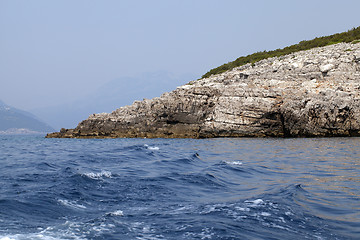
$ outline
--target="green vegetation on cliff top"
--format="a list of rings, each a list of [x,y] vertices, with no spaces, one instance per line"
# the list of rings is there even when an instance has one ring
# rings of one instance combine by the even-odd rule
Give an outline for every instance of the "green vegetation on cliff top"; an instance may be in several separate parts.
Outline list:
[[[360,27],[349,30],[349,31],[328,36],[321,37],[306,41],[302,41],[297,44],[293,45],[280,49],[269,51],[258,52],[245,56],[240,57],[233,61],[222,65],[218,67],[211,70],[202,76],[202,78],[209,77],[214,74],[219,74],[237,67],[250,63],[254,63],[259,61],[265,59],[273,57],[277,57],[285,55],[304,50],[308,50],[313,48],[325,46],[343,42],[350,43],[358,43],[360,38]]]

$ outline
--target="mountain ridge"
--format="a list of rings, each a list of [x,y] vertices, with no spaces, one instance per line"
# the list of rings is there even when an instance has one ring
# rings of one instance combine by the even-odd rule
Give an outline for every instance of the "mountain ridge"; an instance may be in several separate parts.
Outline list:
[[[44,133],[54,131],[52,127],[47,124],[43,122],[37,117],[33,114],[29,112],[15,108],[6,104],[0,100],[0,134],[15,134],[38,133]]]

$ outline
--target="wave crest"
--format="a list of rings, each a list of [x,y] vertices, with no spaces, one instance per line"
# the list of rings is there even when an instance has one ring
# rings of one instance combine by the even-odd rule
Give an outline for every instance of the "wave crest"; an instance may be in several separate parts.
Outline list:
[[[102,171],[99,173],[90,172],[88,173],[83,173],[82,175],[92,179],[99,180],[97,179],[102,179],[103,177],[108,178],[112,178],[112,173],[109,171]]]

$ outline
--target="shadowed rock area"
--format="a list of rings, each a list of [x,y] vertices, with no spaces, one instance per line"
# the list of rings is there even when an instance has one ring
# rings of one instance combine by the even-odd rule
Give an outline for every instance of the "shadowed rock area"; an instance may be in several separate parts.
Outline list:
[[[150,100],[136,101],[131,105],[119,108],[111,113],[94,114],[82,122],[74,129],[63,129],[59,132],[48,134],[48,138],[115,138],[122,137],[175,138],[243,137],[316,137],[339,136],[360,136],[360,44],[341,43],[337,44],[295,53],[277,58],[271,58],[260,61],[252,65],[248,64],[217,75],[191,82],[159,97]]]

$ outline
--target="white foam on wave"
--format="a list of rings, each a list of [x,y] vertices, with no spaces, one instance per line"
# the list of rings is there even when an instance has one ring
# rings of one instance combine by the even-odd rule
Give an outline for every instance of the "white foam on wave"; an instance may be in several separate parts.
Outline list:
[[[37,232],[22,234],[14,234],[0,235],[0,240],[50,240],[71,239],[78,240],[89,239],[87,235],[91,234],[97,236],[101,236],[101,233],[111,232],[115,228],[115,224],[108,224],[104,222],[85,223],[79,222],[66,221],[62,224],[55,226],[51,226],[44,229],[42,228],[38,228],[39,231]],[[68,201],[59,201],[66,203]]]
[[[203,214],[207,214],[215,212],[219,212],[223,210],[223,208],[227,207],[227,205],[223,204],[215,204],[213,205],[206,205],[204,208],[200,213]]]
[[[262,225],[267,227],[280,229],[288,231],[290,231],[290,229],[286,227],[278,225],[274,223],[271,223],[263,222]]]
[[[288,211],[284,213],[286,214],[284,215],[290,216],[291,215],[295,215],[289,211]]]
[[[202,229],[200,233],[196,233],[191,231],[192,232],[187,232],[183,235],[186,237],[190,239],[212,239],[215,234],[213,231],[213,228],[210,228],[206,227]]]
[[[96,232],[99,233],[107,232],[112,231],[110,230],[116,226],[112,224],[101,223],[98,225],[92,226],[92,228],[91,229]]]
[[[247,204],[248,204],[248,206],[252,207],[256,207],[261,205],[265,203],[264,202],[262,199],[258,199],[254,200],[248,200],[244,202]]]
[[[70,239],[80,239],[72,236],[69,238],[71,236],[65,236],[61,237],[57,236],[56,237],[42,233],[42,232],[38,233],[22,234],[9,235],[7,236],[0,236],[0,240],[29,240],[27,239],[36,240],[51,240]]]
[[[194,206],[190,205],[186,206],[182,206],[178,208],[172,210],[167,213],[172,214],[176,215],[179,214],[189,213],[193,211],[194,211]]]
[[[86,209],[86,206],[85,206],[81,204],[76,203],[75,201],[71,201],[60,199],[59,198],[58,202],[65,206],[76,209]]]
[[[116,211],[108,213],[105,215],[116,216],[124,216],[124,214],[122,210],[116,210]]]
[[[60,233],[66,233],[64,234],[69,235],[72,237],[67,237],[64,239],[88,239],[87,233],[88,234],[92,234],[99,235],[102,233],[109,232],[116,226],[112,224],[108,224],[102,221],[100,222],[96,222],[88,223],[78,222],[66,221],[61,227],[54,232],[55,234]]]
[[[237,165],[238,166],[244,164],[242,162],[238,161],[225,161],[226,164],[233,165]]]
[[[144,148],[145,147],[149,150],[156,150],[156,151],[161,149],[159,147],[151,146],[150,146],[146,144],[144,144]]]
[[[20,240],[31,239],[38,240],[36,239],[47,240],[56,240],[60,238],[56,238],[49,236],[45,236],[41,234],[26,234],[28,235],[20,234],[15,234],[17,235],[1,236],[0,235],[0,240]]]
[[[271,216],[271,214],[267,212],[261,212],[261,216]]]
[[[156,234],[155,228],[154,230],[151,226],[151,225],[148,224],[143,222],[134,222],[130,224],[131,225],[127,228],[131,231],[137,234],[137,235],[136,239],[143,240],[149,240],[149,239],[153,240],[164,239],[164,236],[160,234]]]
[[[159,150],[159,147],[150,147],[147,149],[152,150]]]
[[[109,171],[102,171],[99,173],[90,172],[88,173],[83,173],[82,175],[86,176],[92,179],[96,179],[97,180],[103,178],[103,177],[110,178],[112,177],[112,173]]]
[[[240,211],[249,212],[250,210],[250,208],[244,207],[246,208],[242,207],[235,207],[236,210]]]

